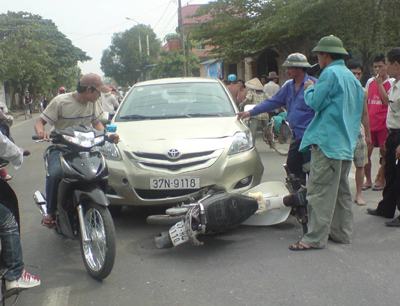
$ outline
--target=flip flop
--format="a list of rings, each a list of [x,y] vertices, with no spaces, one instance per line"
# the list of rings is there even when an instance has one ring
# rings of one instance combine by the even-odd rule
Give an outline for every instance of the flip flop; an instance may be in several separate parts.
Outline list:
[[[360,188],[364,191],[367,190],[373,187],[370,185],[364,185]]]
[[[308,245],[300,241],[297,242],[291,245],[289,245],[289,250],[294,251],[306,251],[318,249],[310,245]]]
[[[10,181],[13,177],[11,175],[7,174],[6,176],[2,178],[4,181]]]
[[[374,185],[372,188],[373,191],[382,191],[384,188],[384,186],[382,186]]]

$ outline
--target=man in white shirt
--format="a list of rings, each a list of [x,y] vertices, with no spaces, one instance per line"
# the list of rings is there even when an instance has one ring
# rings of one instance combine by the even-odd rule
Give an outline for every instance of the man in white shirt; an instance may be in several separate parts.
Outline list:
[[[379,203],[377,209],[367,209],[368,214],[376,216],[381,216],[387,218],[393,218],[396,210],[396,205],[400,210],[400,195],[399,191],[400,185],[400,164],[398,161],[400,158],[400,46],[389,51],[387,55],[388,62],[387,67],[388,74],[395,79],[388,96],[388,105],[389,105],[386,122],[389,133],[385,144],[386,148],[385,157],[385,177],[386,183],[383,192],[383,198]],[[387,226],[394,227],[400,227],[400,218],[398,217],[386,223]]]
[[[108,118],[106,119],[110,120],[112,119],[115,113],[115,112],[119,105],[117,98],[112,94],[111,89],[110,87],[105,87],[105,89],[102,93],[101,98],[101,104],[102,108],[105,113],[108,113]]]

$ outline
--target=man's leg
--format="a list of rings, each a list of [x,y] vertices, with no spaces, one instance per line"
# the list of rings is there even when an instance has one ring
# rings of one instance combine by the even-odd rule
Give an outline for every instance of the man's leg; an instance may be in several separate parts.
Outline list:
[[[353,226],[353,217],[351,195],[348,178],[351,166],[351,161],[341,161],[341,170],[339,186],[336,204],[332,221],[330,234],[333,240],[338,242],[345,243],[351,243],[351,238]]]
[[[360,132],[359,136],[357,140],[356,147],[354,153],[353,161],[356,168],[355,174],[356,192],[354,200],[358,205],[367,205],[362,195],[362,189],[364,177],[364,167],[368,159],[368,151],[366,142],[364,134]]]
[[[330,159],[325,156],[321,150],[317,148],[313,148],[311,152],[311,165],[307,191],[307,196],[309,211],[309,217],[308,232],[303,237],[301,241],[306,244],[318,248],[322,248],[326,245],[335,208],[341,173],[341,161]]]
[[[299,150],[301,140],[293,140],[291,141],[289,149],[286,163],[290,173],[294,174],[296,177],[300,179],[302,184],[306,186],[306,174],[303,170],[303,163],[304,165],[303,157],[303,153],[300,153]]]
[[[47,165],[48,163],[47,170],[48,172],[46,176],[46,193],[47,211],[49,215],[53,215],[56,209],[57,193],[58,186],[62,174],[62,170],[59,157],[61,153],[57,150],[53,150],[49,155],[47,159]]]
[[[363,189],[371,188],[372,186],[372,181],[371,170],[372,166],[371,161],[371,156],[374,148],[374,144],[372,143],[368,145],[368,161],[364,168],[365,176],[366,179],[364,185],[363,184]],[[372,131],[371,133],[371,142],[372,140]]]
[[[10,210],[5,207],[4,205],[0,204],[0,233],[2,249],[1,250],[1,259],[3,263],[7,270],[5,275],[5,279],[10,281],[18,279],[21,275],[24,268],[24,264],[22,258],[22,252],[19,233],[18,225],[13,215]]]
[[[374,186],[374,190],[382,190],[385,185],[385,178],[384,174],[385,162],[385,146],[386,145],[382,144],[379,149],[380,157],[379,163],[380,165],[378,172],[375,179]]]
[[[398,138],[398,133],[391,133],[388,137],[386,142],[385,163],[385,179],[386,183],[383,192],[383,199],[379,203],[376,212],[379,215],[388,218],[393,218],[395,213],[396,207],[396,203],[398,196],[399,191],[399,187],[397,183],[396,176],[397,169],[396,164],[395,152],[397,145],[398,141],[397,136]]]

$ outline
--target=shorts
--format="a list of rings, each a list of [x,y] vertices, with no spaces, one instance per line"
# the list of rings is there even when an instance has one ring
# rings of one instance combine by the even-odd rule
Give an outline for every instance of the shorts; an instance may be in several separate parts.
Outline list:
[[[383,130],[376,131],[372,131],[370,132],[371,136],[371,144],[375,147],[383,147],[385,143],[388,133],[387,129],[383,129]]]
[[[365,136],[361,133],[360,133],[357,139],[356,148],[355,148],[353,160],[355,167],[364,167],[368,162],[368,154],[367,145],[365,140]]]

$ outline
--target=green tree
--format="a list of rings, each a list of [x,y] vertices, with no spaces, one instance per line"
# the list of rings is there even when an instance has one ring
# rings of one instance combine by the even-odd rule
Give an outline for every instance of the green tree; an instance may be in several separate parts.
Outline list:
[[[139,78],[143,78],[149,68],[157,59],[160,49],[160,42],[156,37],[156,35],[150,27],[145,25],[139,24],[124,32],[114,34],[112,40],[110,47],[103,51],[101,62],[101,68],[106,76],[112,78],[118,83],[122,85],[130,85],[136,82]],[[147,37],[149,42],[149,52],[147,52]]]
[[[5,81],[9,87],[12,99],[15,93],[19,93],[21,97],[27,89],[33,95],[46,93],[53,90],[61,85],[70,86],[75,83],[81,71],[77,66],[78,61],[85,61],[90,59],[82,50],[72,45],[71,41],[62,34],[51,20],[43,19],[42,17],[25,12],[9,12],[6,14],[0,14],[0,80]],[[16,106],[14,98],[12,102],[12,107]]]
[[[324,35],[335,34],[342,39],[346,48],[350,50],[352,54],[362,59],[366,66],[376,52],[384,52],[389,48],[400,44],[400,26],[396,16],[400,10],[400,1],[395,0],[265,0],[218,0],[204,7],[198,14],[207,14],[211,17],[210,21],[198,26],[194,33],[195,37],[206,39],[210,45],[215,46],[214,54],[224,59],[235,61],[247,56],[258,52],[266,48],[274,48],[284,55],[296,51],[308,53],[318,40]]]
[[[155,67],[151,73],[153,78],[179,77],[183,76],[183,69],[182,69],[185,59],[182,51],[171,51],[167,52],[163,51],[165,52],[161,52],[160,57]],[[188,68],[189,75],[194,76],[199,76],[199,59],[192,54],[188,54],[186,57]]]

